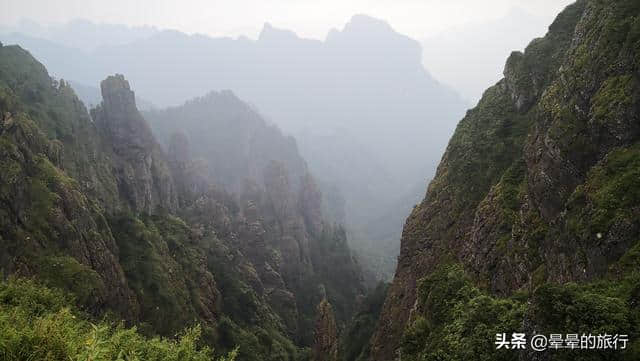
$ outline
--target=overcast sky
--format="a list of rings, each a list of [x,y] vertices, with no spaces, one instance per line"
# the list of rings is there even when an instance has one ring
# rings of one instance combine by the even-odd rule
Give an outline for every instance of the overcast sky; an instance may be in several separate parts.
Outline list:
[[[428,37],[449,28],[470,23],[481,23],[500,18],[513,8],[521,8],[535,15],[551,19],[571,0],[329,0],[146,0],[55,0],[0,0],[0,25],[12,25],[25,18],[44,24],[64,22],[78,18],[85,18],[95,22],[118,23],[133,25],[152,25],[162,28],[172,28],[190,33],[202,33],[212,35],[246,35],[252,38],[256,37],[264,22],[269,22],[278,27],[290,29],[304,37],[323,39],[330,28],[341,28],[353,14],[362,13],[386,20],[398,31],[417,39]]]

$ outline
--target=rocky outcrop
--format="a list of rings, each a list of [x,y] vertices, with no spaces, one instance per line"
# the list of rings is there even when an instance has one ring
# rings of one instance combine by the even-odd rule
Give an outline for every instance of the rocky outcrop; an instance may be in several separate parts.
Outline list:
[[[331,305],[326,299],[323,299],[317,307],[317,312],[314,335],[314,343],[312,349],[312,361],[338,361],[338,334],[335,319]]]
[[[417,289],[419,281],[447,263],[460,263],[478,285],[499,296],[508,296],[519,290],[532,292],[544,282],[590,281],[606,275],[609,268],[634,246],[640,234],[632,219],[639,217],[640,198],[621,194],[639,184],[627,177],[638,170],[628,159],[636,154],[640,133],[638,111],[640,105],[637,54],[638,34],[625,25],[635,20],[640,10],[633,1],[596,1],[580,0],[563,11],[550,27],[547,35],[532,42],[523,53],[513,53],[505,66],[505,78],[487,90],[478,105],[462,119],[448,146],[425,198],[413,211],[404,228],[398,267],[372,343],[372,360],[391,360],[397,357],[406,326],[419,315],[430,315],[429,302],[418,302]]]
[[[137,110],[135,102],[135,95],[124,76],[117,74],[102,81],[101,86],[103,101],[100,106],[92,110],[91,114],[105,144],[111,148],[116,157],[115,164],[119,190],[132,209],[139,212],[150,213],[158,209],[176,210],[177,200],[172,180],[164,154],[155,140],[149,126]]]

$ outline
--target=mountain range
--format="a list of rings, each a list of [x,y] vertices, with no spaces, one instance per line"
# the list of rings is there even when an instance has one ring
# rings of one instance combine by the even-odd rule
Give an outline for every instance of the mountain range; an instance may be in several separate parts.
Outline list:
[[[467,105],[454,91],[436,81],[422,65],[422,51],[418,42],[396,32],[386,22],[363,15],[356,15],[340,30],[332,29],[324,41],[299,38],[294,32],[278,29],[266,23],[257,40],[245,38],[214,38],[168,30],[132,29],[125,44],[99,34],[111,34],[95,24],[96,47],[81,46],[70,37],[71,30],[88,24],[79,21],[47,32],[11,33],[1,36],[4,43],[17,43],[29,50],[56,76],[70,79],[89,105],[96,101],[98,92],[88,89],[108,74],[123,73],[135,85],[139,98],[144,100],[144,108],[176,106],[214,90],[229,89],[256,107],[265,118],[296,138],[301,154],[307,161],[325,194],[333,199],[344,200],[344,211],[336,210],[333,219],[345,221],[356,248],[380,250],[374,257],[392,265],[385,272],[385,278],[390,278],[396,254],[387,254],[387,249],[398,249],[399,238],[384,238],[390,231],[370,232],[371,214],[381,213],[400,204],[399,200],[411,196],[418,202],[414,189],[424,186],[433,173],[447,140]],[[410,208],[403,207],[390,210],[403,218],[408,215]],[[366,259],[365,264],[378,261]],[[121,26],[118,33],[126,33]]]
[[[312,345],[316,305],[330,301],[339,325],[346,323],[357,308],[356,301],[365,291],[360,267],[347,244],[346,233],[340,226],[324,221],[321,206],[322,196],[291,138],[286,138],[231,93],[214,94],[168,112],[185,121],[154,130],[136,107],[136,97],[127,80],[118,73],[100,82],[102,102],[88,112],[67,81],[51,79],[44,66],[19,46],[0,46],[1,169],[0,187],[0,268],[4,274],[37,279],[43,286],[60,289],[72,297],[79,313],[97,318],[109,313],[131,325],[139,325],[142,334],[170,336],[199,323],[203,341],[221,353],[242,346],[237,357],[242,360],[297,359]],[[222,172],[244,181],[245,187],[238,192],[226,191],[214,177]],[[204,136],[204,143],[216,137],[218,129],[225,129],[225,135],[217,140],[221,153],[209,153],[195,134]],[[249,136],[250,159],[242,157],[241,147]],[[15,294],[2,297],[3,306],[14,305]],[[188,115],[199,115],[200,129],[188,122]],[[58,312],[44,304],[42,311]],[[232,161],[236,168],[220,168]],[[34,294],[47,295],[45,289]]]

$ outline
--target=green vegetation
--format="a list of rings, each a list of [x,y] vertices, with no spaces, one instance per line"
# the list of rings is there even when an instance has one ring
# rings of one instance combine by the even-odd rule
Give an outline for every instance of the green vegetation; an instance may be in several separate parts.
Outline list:
[[[610,224],[623,218],[633,220],[632,208],[640,204],[640,142],[631,147],[618,149],[610,153],[604,163],[592,169],[583,188],[587,197],[593,203],[594,211],[596,218],[594,222],[602,227],[601,231],[606,231]],[[592,227],[584,227],[588,229]]]
[[[124,361],[145,360],[180,361],[184,360],[209,361],[214,358],[212,350],[205,346],[200,346],[200,328],[196,326],[179,333],[175,339],[169,339],[157,337],[147,338],[138,333],[136,328],[127,328],[120,324],[111,324],[105,321],[93,323],[73,307],[73,302],[60,290],[42,286],[31,280],[13,278],[0,283],[0,359],[8,361],[28,360],[41,361],[102,361],[113,360]],[[218,361],[233,361],[238,351],[233,351],[224,357],[218,358]]]
[[[614,149],[604,160],[589,171],[585,183],[577,187],[569,199],[567,206],[567,225],[565,231],[566,237],[577,236],[581,246],[587,249],[597,243],[599,239],[608,236],[618,228],[624,227],[637,221],[637,206],[640,202],[640,142],[631,146]],[[636,240],[633,232],[629,230],[620,236],[621,241],[631,246]],[[620,254],[607,255],[612,263]]]
[[[361,361],[368,360],[370,349],[370,339],[374,332],[383,306],[389,285],[381,282],[367,294],[360,309],[351,321],[347,324],[340,337],[340,344],[339,356],[341,360],[348,361]]]
[[[640,308],[638,304],[638,290],[640,286],[640,274],[637,269],[622,280],[611,279],[585,284],[570,283],[563,285],[545,283],[530,294],[517,293],[508,298],[494,297],[477,288],[460,265],[454,264],[441,267],[420,282],[418,301],[418,313],[405,331],[402,346],[402,360],[518,360],[521,351],[497,349],[494,344],[496,333],[524,332],[531,336],[534,330],[539,333],[548,335],[554,333],[628,334],[631,343],[626,351],[549,351],[553,360],[637,360],[640,355]]]
[[[249,326],[241,327],[227,317],[223,317],[218,326],[218,334],[220,347],[229,348],[237,347],[239,349],[238,354],[238,358],[242,360],[253,361],[295,361],[308,359],[309,349],[298,349],[287,337],[273,329],[265,328],[257,326]]]
[[[131,287],[134,291],[140,304],[141,318],[145,321],[140,327],[142,333],[150,335],[157,334],[169,336],[186,326],[201,320],[203,342],[216,345],[224,353],[239,347],[238,360],[256,361],[267,360],[298,360],[304,357],[305,351],[296,347],[282,331],[283,327],[252,288],[242,280],[243,270],[237,269],[231,258],[231,251],[214,237],[199,239],[181,219],[168,215],[140,216],[124,213],[111,218],[109,222],[120,250],[120,260]],[[221,312],[221,318],[214,322],[212,312]]]
[[[355,312],[355,301],[361,290],[353,286],[360,284],[360,273],[353,267],[354,261],[353,256],[348,244],[346,232],[343,227],[337,226],[332,227],[326,226],[316,238],[316,242],[312,243],[310,253],[315,265],[315,276],[325,289],[326,295],[332,306],[338,322],[348,320]],[[308,313],[313,315],[311,322],[315,321],[315,309],[317,305],[312,301],[310,303],[314,310]],[[314,290],[310,289],[308,293],[313,294]],[[313,323],[308,326],[313,330]]]
[[[63,255],[43,257],[34,262],[37,266],[36,272],[41,282],[47,286],[69,291],[75,298],[77,304],[82,305],[94,305],[98,303],[100,299],[104,298],[105,292],[105,286],[103,280],[97,272],[89,267],[80,263],[75,259],[69,256]]]
[[[100,200],[101,206],[108,209],[114,207],[118,194],[116,182],[105,150],[100,148],[95,128],[85,107],[75,94],[69,84],[62,80],[58,81],[51,78],[44,67],[26,51],[17,46],[2,46],[0,50],[0,118],[8,111],[18,121],[21,128],[19,135],[23,137],[34,152],[45,154],[55,166],[63,168],[68,177],[75,179],[83,192]]]
[[[522,302],[515,300],[494,298],[480,291],[465,274],[460,265],[442,267],[421,281],[419,288],[419,309],[430,311],[419,314],[405,332],[402,349],[403,359],[414,360],[461,360],[465,359],[484,360],[507,360],[509,355],[504,355],[500,350],[496,351],[493,343],[496,333],[510,333],[519,331],[526,307]]]
[[[142,319],[149,323],[154,331],[159,334],[168,335],[193,322],[197,316],[192,304],[188,303],[190,299],[185,279],[185,274],[171,253],[165,239],[160,233],[152,219],[145,219],[146,223],[131,215],[123,215],[113,219],[109,222],[120,251],[120,261],[131,288],[136,294],[139,303]],[[174,219],[165,218],[159,221],[170,222]],[[169,234],[168,237],[177,237],[177,234]],[[178,231],[185,232],[184,227]]]
[[[626,112],[632,104],[633,100],[634,83],[631,75],[622,75],[620,76],[612,77],[606,80],[596,94],[594,98],[592,111],[596,122],[604,122],[619,118],[618,112]]]

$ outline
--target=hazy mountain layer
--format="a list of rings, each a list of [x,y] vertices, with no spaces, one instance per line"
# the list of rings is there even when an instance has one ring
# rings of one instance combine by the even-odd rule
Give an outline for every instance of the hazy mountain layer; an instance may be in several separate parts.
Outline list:
[[[271,161],[278,160],[284,164],[291,179],[293,189],[300,189],[300,181],[308,173],[306,163],[299,154],[296,142],[293,137],[283,135],[276,125],[266,123],[256,110],[239,99],[231,91],[209,92],[202,97],[191,100],[178,107],[145,112],[144,115],[160,138],[169,147],[175,133],[184,134],[189,144],[190,155],[196,159],[202,159],[206,161],[208,176],[225,189],[234,192],[241,192],[246,186],[247,181],[264,183],[264,170]]]
[[[138,37],[139,32],[130,34],[131,42],[112,45],[111,39],[95,40],[106,44],[91,50],[74,46],[66,31],[63,36],[51,30],[43,40],[40,33],[4,35],[3,40],[20,44],[40,58],[54,74],[84,84],[95,84],[107,75],[116,72],[127,74],[140,96],[159,106],[175,106],[216,89],[229,89],[258,108],[266,117],[297,138],[300,150],[327,197],[326,202],[344,200],[344,211],[337,208],[330,214],[336,221],[344,221],[358,238],[354,244],[362,251],[371,248],[393,268],[396,254],[388,254],[387,249],[398,249],[398,238],[390,239],[385,235],[400,232],[398,227],[373,232],[368,226],[378,215],[387,211],[404,217],[411,208],[396,208],[404,197],[433,176],[436,165],[454,128],[454,121],[462,116],[467,105],[456,93],[435,81],[422,65],[419,42],[397,33],[385,22],[358,14],[341,30],[332,30],[324,41],[301,39],[295,33],[266,24],[257,40],[218,38],[196,35],[191,36],[175,31],[150,32],[147,37]]]

